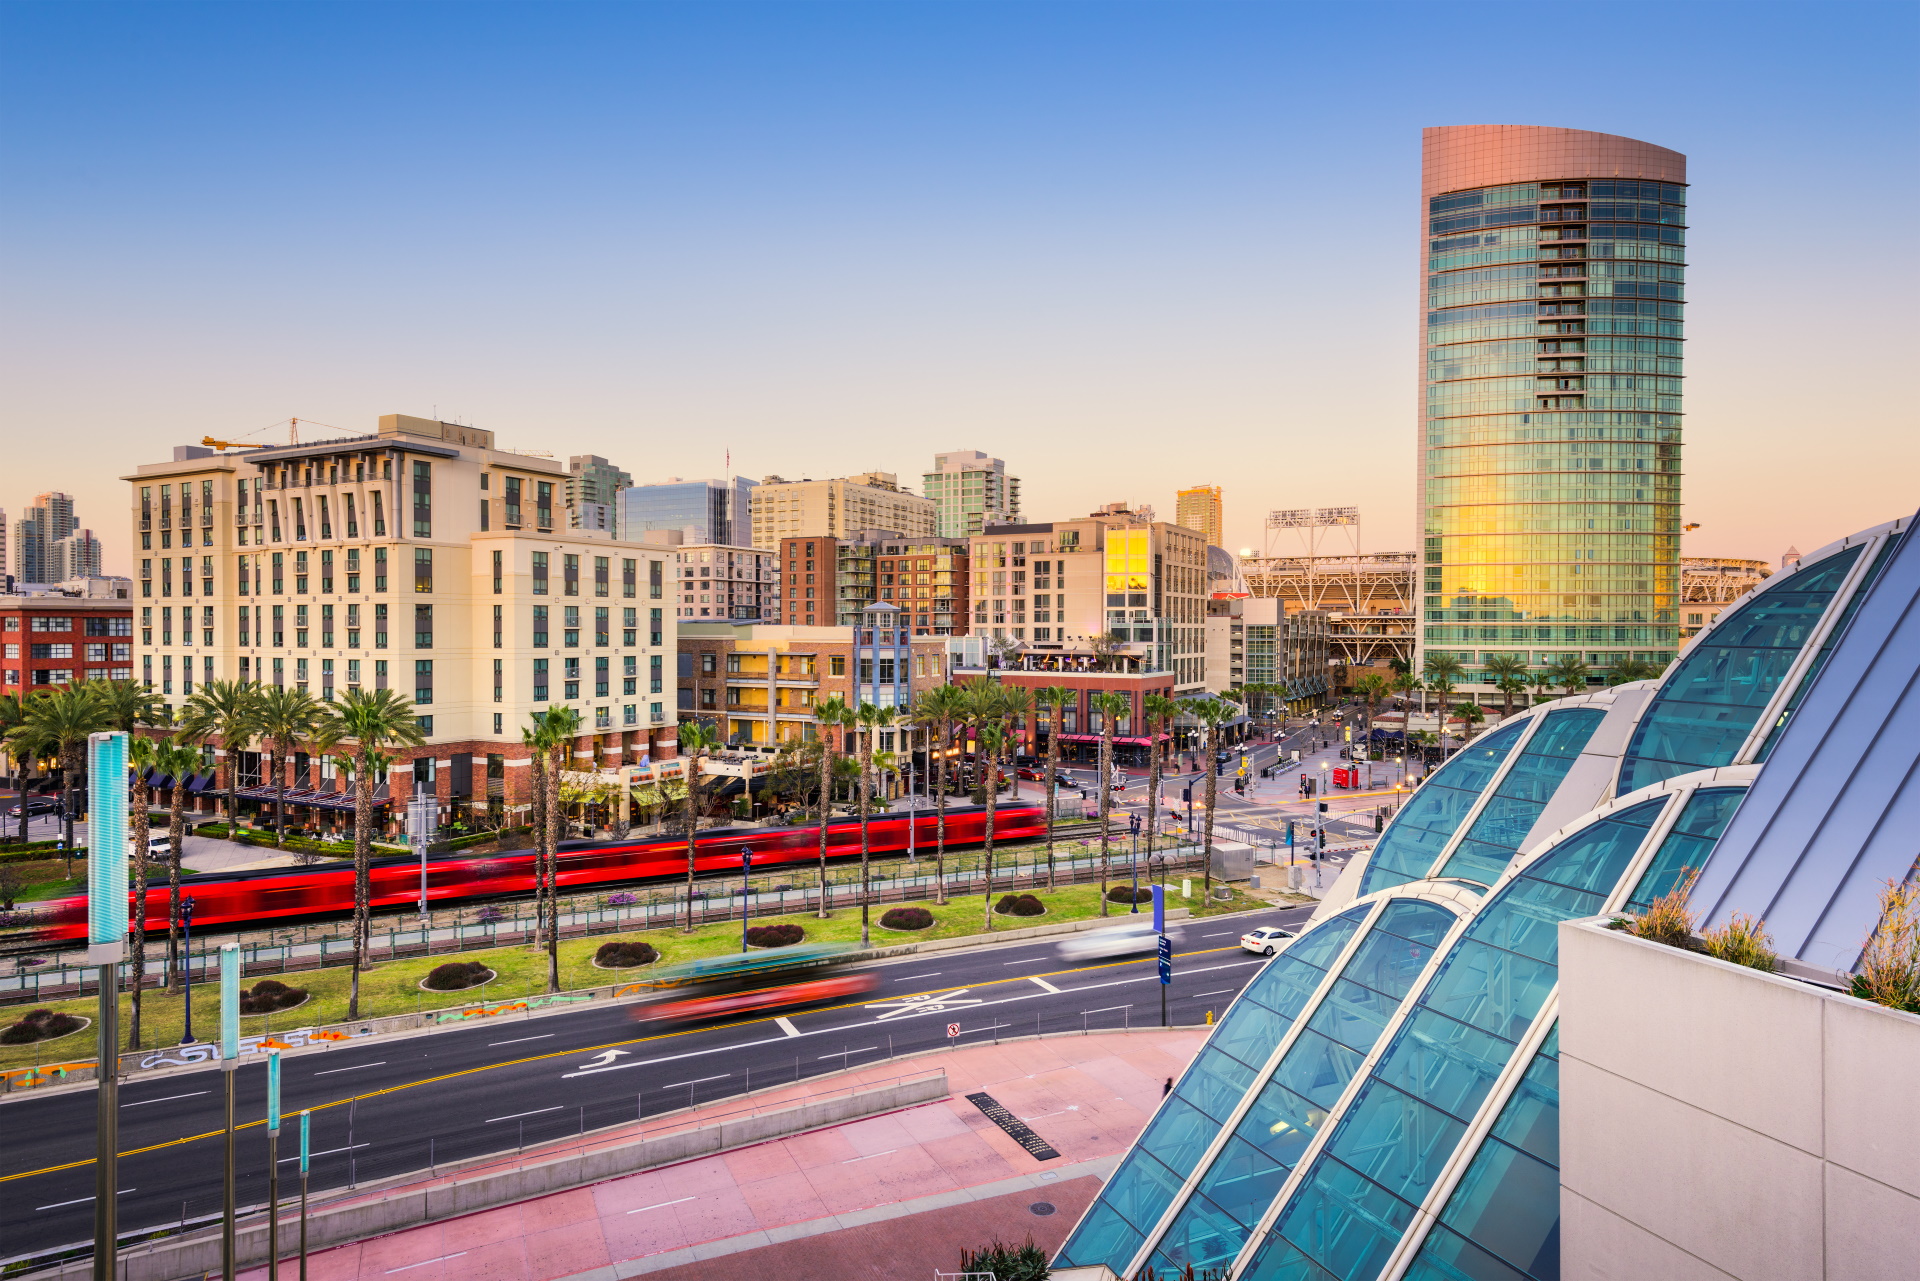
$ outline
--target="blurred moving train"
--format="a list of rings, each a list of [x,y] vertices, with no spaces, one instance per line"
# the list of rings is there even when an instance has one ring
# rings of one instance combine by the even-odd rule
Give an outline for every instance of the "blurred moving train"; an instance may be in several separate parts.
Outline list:
[[[672,1025],[747,1015],[861,995],[877,988],[880,980],[871,972],[843,970],[855,949],[846,943],[792,946],[699,959],[663,969],[643,982],[659,992],[633,1006],[631,1017],[645,1025]]]
[[[352,912],[354,874],[351,865],[330,865],[197,875],[182,883],[183,894],[192,896],[194,928],[333,915]],[[581,892],[627,884],[683,879],[688,873],[684,835],[615,844],[563,841],[559,855],[559,884],[563,892]],[[696,837],[695,874],[738,871],[749,848],[756,872],[809,865],[819,858],[820,826],[816,824],[781,828],[711,829]],[[532,893],[535,887],[532,850],[428,860],[427,895],[430,903],[442,906]],[[933,810],[880,815],[869,820],[869,850],[872,857],[900,857],[908,851],[910,824],[915,849],[930,850],[935,844],[937,819]],[[419,901],[421,876],[418,857],[403,855],[372,860],[371,910],[411,907]],[[52,901],[35,911],[36,937],[45,941],[86,937],[86,897]],[[1045,837],[1045,807],[1013,804],[995,809],[995,842],[1021,841]],[[984,843],[986,812],[983,806],[955,806],[947,811],[945,844],[952,849]],[[859,820],[834,818],[828,825],[827,858],[838,861],[859,857]],[[164,933],[168,926],[168,888],[164,881],[147,889],[147,933]]]

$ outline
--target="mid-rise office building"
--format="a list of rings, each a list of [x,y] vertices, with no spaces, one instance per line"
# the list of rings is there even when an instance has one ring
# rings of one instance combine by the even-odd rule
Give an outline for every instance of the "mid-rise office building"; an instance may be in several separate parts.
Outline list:
[[[619,536],[617,495],[633,485],[632,476],[600,456],[586,455],[569,457],[566,496],[570,528],[598,530]]]
[[[766,476],[754,494],[751,545],[770,551],[779,548],[783,539],[798,537],[850,539],[863,530],[893,530],[912,538],[939,535],[939,511],[931,500],[901,489],[895,473],[871,472],[839,479],[790,481],[778,476]]]
[[[617,492],[617,529],[624,538],[639,539],[648,531],[679,531],[687,544],[739,546],[751,543],[753,495],[758,483],[743,477],[687,481],[675,477],[663,483],[632,485]]]
[[[779,620],[779,589],[778,556],[756,548],[711,544],[686,544],[673,546],[671,572],[675,596],[674,611],[680,619]]]
[[[852,627],[877,600],[899,606],[904,626],[916,636],[962,635],[968,630],[968,581],[969,545],[966,540],[929,537],[911,538],[894,530],[864,530],[849,538],[783,538],[777,558],[777,574],[782,578],[781,619],[793,626],[832,625]]]
[[[938,534],[950,538],[963,538],[982,532],[987,526],[1020,523],[1020,479],[1007,475],[1004,461],[973,449],[936,454],[934,470],[924,474],[924,494],[938,506]]]
[[[668,597],[670,549],[566,528],[565,471],[554,462],[497,449],[489,430],[389,414],[373,435],[220,454],[190,446],[129,476],[138,565],[134,650],[138,675],[176,712],[203,682],[228,678],[304,688],[324,703],[353,688],[394,690],[413,700],[427,745],[395,752],[396,796],[428,784],[445,804],[498,802],[516,810],[528,800],[528,753],[520,739],[533,714],[567,704],[584,726],[572,752],[582,768],[673,756],[677,737],[667,682],[676,622]],[[260,779],[260,761],[242,761],[241,777]]]
[[[1301,609],[1289,611],[1279,599],[1217,593],[1207,604],[1204,681],[1208,693],[1244,699],[1252,712],[1271,711],[1303,714],[1323,702],[1331,690],[1330,616],[1324,611]],[[1280,693],[1265,692],[1278,686]]]
[[[1419,642],[1422,654],[1450,653],[1471,669],[1502,652],[1541,666],[1563,655],[1578,655],[1598,674],[1624,656],[1664,663],[1676,652],[1678,618],[1686,195],[1686,157],[1650,143],[1582,130],[1526,126],[1460,126],[1425,130],[1422,209],[1426,318],[1422,339],[1424,390],[1418,453],[1423,549]]]
[[[1176,491],[1176,523],[1201,532],[1210,546],[1224,547],[1224,507],[1221,487],[1216,485],[1200,485]]]
[[[1122,504],[1110,504],[1081,520],[999,526],[971,539],[971,632],[1017,643],[1025,649],[1052,654],[1123,657],[1144,670],[1172,672],[1179,696],[1199,695],[1204,689],[1205,603],[1209,597],[1207,545],[1199,532],[1177,524],[1144,520]]]

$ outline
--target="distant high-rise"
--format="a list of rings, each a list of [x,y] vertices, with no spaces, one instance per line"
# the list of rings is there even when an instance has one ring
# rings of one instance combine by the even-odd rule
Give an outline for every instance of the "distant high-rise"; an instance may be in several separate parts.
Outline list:
[[[1176,491],[1176,523],[1203,532],[1209,546],[1224,547],[1224,519],[1222,489],[1216,485],[1200,485]]]
[[[938,506],[938,533],[940,537],[961,538],[981,532],[988,525],[1020,523],[1020,479],[1007,475],[1005,462],[973,449],[936,454],[934,470],[924,474],[924,492]]]
[[[55,562],[54,545],[74,531],[77,526],[71,494],[55,491],[38,494],[21,519],[14,524],[12,572],[17,581],[37,583],[57,582],[66,577]]]
[[[632,485],[617,492],[617,527],[620,538],[637,541],[648,530],[682,530],[687,544],[749,546],[752,521],[753,492],[759,483],[741,476],[727,479],[682,480],[672,477],[665,483]]]
[[[46,558],[45,569],[51,576],[46,581],[57,583],[71,579],[102,576],[101,544],[91,529],[78,529],[54,543]]]
[[[1497,654],[1511,654],[1537,669],[1564,655],[1585,660],[1596,679],[1621,658],[1668,662],[1677,648],[1686,162],[1680,153],[1628,138],[1565,128],[1484,125],[1429,128],[1424,133],[1422,232],[1425,260],[1424,396],[1417,452],[1424,542],[1419,642],[1423,655],[1451,654],[1472,671]]]
[[[617,494],[633,485],[633,477],[601,456],[588,455],[569,457],[566,495],[570,527],[602,530],[619,537]]]
[[[4,579],[9,572],[9,533],[7,517],[5,509],[0,509],[0,579]]]
[[[765,477],[753,500],[751,546],[774,551],[786,537],[828,537],[844,541],[865,530],[889,530],[908,537],[934,536],[938,528],[938,511],[933,501],[901,489],[894,473],[870,472],[836,479],[788,481],[778,476]]]

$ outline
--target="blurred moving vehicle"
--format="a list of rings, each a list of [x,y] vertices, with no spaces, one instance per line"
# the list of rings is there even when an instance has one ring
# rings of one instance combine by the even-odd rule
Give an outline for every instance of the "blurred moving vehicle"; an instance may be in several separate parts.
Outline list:
[[[1151,915],[1143,912],[1139,918],[1074,934],[1062,940],[1055,949],[1062,960],[1073,961],[1135,955],[1155,952],[1158,936],[1153,929]],[[1179,930],[1170,928],[1167,936],[1177,944],[1181,936]]]
[[[1240,937],[1239,944],[1242,950],[1269,957],[1273,956],[1280,945],[1295,936],[1292,932],[1276,927],[1259,927]]]
[[[852,945],[797,945],[695,960],[668,967],[643,982],[656,991],[635,1005],[630,1016],[639,1023],[664,1026],[711,1021],[843,999],[871,992],[879,986],[879,977],[868,971],[846,970]]]
[[[57,815],[63,813],[63,803],[60,797],[34,796],[27,799],[24,803],[26,813],[29,817],[44,815]],[[17,819],[21,815],[22,805],[17,802],[5,812],[7,817]]]

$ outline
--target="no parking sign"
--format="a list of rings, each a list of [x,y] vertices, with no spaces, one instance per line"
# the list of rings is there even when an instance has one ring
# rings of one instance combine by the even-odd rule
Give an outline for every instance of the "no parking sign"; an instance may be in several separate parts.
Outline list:
[[[950,1040],[958,1037],[961,1031],[961,1025],[957,1023],[949,1023],[947,1026],[947,1034]]]

